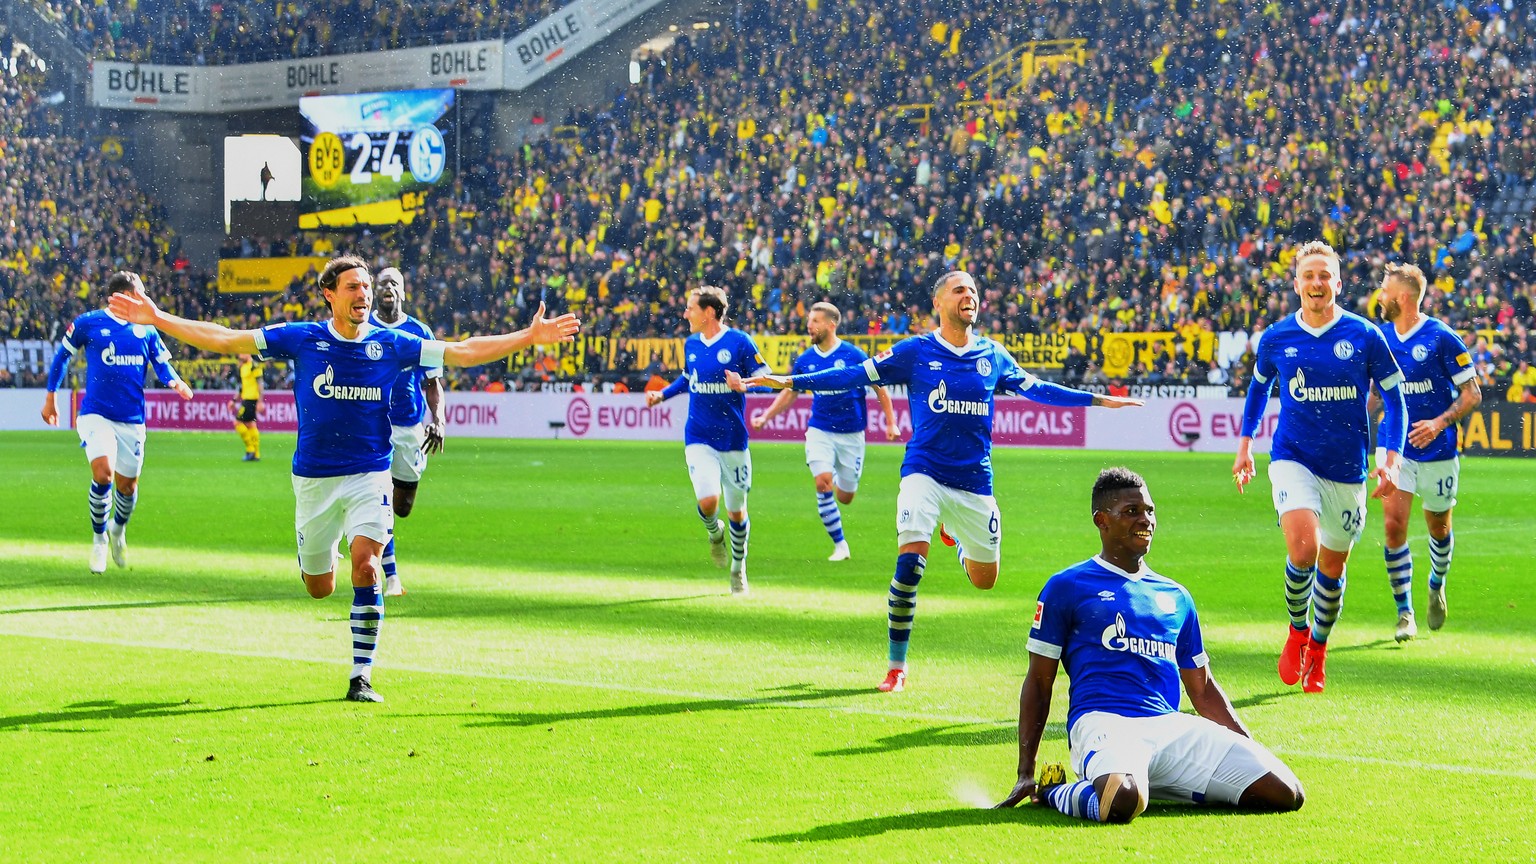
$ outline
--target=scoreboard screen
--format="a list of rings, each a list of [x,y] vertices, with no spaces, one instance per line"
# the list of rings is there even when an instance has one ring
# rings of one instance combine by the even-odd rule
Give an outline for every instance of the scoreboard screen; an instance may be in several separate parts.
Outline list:
[[[299,108],[302,120],[301,145],[304,152],[301,228],[344,228],[360,225],[384,225],[411,222],[422,207],[431,188],[451,181],[451,148],[455,143],[455,91],[449,88],[395,92],[302,97]]]

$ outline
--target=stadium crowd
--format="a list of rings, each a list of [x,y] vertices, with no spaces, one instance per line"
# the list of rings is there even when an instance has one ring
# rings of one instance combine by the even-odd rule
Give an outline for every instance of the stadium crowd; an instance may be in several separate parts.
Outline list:
[[[1536,253],[1529,224],[1501,227],[1487,212],[1499,193],[1536,181],[1536,80],[1532,74],[1536,11],[1517,4],[1416,0],[1394,4],[1347,0],[1315,8],[1262,0],[1177,5],[1177,15],[1156,14],[1164,2],[1034,3],[1024,15],[1008,4],[976,0],[943,6],[755,0],[723,28],[681,38],[610,104],[570,112],[553,136],[475,161],[410,225],[369,237],[303,236],[230,243],[227,256],[354,251],[402,267],[422,317],[448,336],[510,326],[541,300],[579,310],[597,336],[682,336],[682,286],[701,279],[730,288],[739,325],[753,332],[799,332],[809,304],[826,297],[850,312],[843,332],[902,334],[927,326],[927,287],[946,269],[970,269],[985,289],[984,327],[993,332],[1152,330],[1258,331],[1292,310],[1291,251],[1305,239],[1324,238],[1346,253],[1346,301],[1368,312],[1370,290],[1388,259],[1418,263],[1435,282],[1425,309],[1462,329],[1493,332],[1480,355],[1489,386],[1508,380],[1530,356]],[[1023,91],[983,93],[982,65],[1004,47],[1027,40],[1085,38],[1088,61],[1042,70]],[[216,296],[190,274],[174,283],[191,310],[254,321],[307,314],[316,302],[305,285],[259,303]],[[1223,380],[1179,356],[1136,375],[1166,380]],[[131,260],[156,259],[153,246]]]
[[[511,37],[563,6],[569,0],[429,0],[425,3],[402,0],[342,0],[320,4],[222,0],[33,0],[33,5],[68,31],[77,46],[94,58],[170,64],[222,64],[265,61]]]

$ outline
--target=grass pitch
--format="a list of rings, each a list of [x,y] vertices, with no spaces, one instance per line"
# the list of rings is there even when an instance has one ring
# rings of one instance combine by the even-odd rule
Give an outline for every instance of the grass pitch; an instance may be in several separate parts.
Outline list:
[[[1231,488],[1228,456],[997,452],[1004,535],[1003,579],[992,593],[972,590],[946,552],[936,551],[923,584],[906,693],[874,692],[885,666],[885,591],[893,565],[898,448],[871,447],[863,490],[844,516],[855,560],[833,565],[798,446],[756,445],[749,599],[732,599],[696,520],[679,445],[453,440],[427,473],[414,516],[398,523],[401,569],[411,594],[388,604],[375,683],[389,701],[376,707],[345,703],[348,594],[310,601],[296,577],[288,464],[293,438],[264,435],[265,462],[243,465],[235,436],[153,433],[130,539],[130,569],[87,573],[86,465],[70,434],[0,434],[0,791],[0,861],[821,860],[1530,861],[1536,854],[1529,813],[1536,763],[1536,602],[1530,546],[1536,464],[1466,460],[1447,629],[1397,647],[1376,511],[1358,550],[1322,696],[1279,685],[1273,663],[1283,637],[1282,543],[1262,478],[1241,498]],[[1308,803],[1295,815],[1257,816],[1157,803],[1130,827],[1086,825],[1043,809],[984,810],[1013,784],[1016,706],[1034,597],[1047,575],[1098,551],[1086,496],[1098,468],[1125,463],[1147,476],[1161,517],[1150,564],[1193,590],[1217,674],[1249,726],[1303,778]],[[1063,677],[1041,757],[1065,760]],[[1420,621],[1428,557],[1421,523],[1414,523]]]

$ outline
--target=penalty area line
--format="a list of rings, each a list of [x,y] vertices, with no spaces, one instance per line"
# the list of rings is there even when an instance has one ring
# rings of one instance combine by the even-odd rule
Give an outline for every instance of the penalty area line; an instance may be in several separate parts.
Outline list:
[[[730,702],[774,708],[811,710],[904,720],[980,726],[1015,726],[1017,721],[929,713],[886,710],[805,700],[781,700],[774,697],[752,697],[543,676],[389,664],[385,669],[394,671],[597,690],[609,692],[717,702]],[[1300,758],[1420,771],[1440,771],[1472,776],[1504,777],[1536,781],[1536,772],[1313,751],[1270,745],[1272,752]],[[138,641],[0,631],[0,637],[29,638],[140,649],[173,651],[347,667],[349,662],[273,652],[220,649]],[[1048,727],[1055,732],[1065,734],[1063,723],[1051,722]]]

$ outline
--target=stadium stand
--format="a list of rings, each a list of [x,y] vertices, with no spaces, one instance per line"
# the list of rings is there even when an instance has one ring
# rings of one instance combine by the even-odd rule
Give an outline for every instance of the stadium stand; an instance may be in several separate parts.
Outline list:
[[[927,287],[948,268],[976,272],[985,290],[989,332],[1257,330],[1291,311],[1291,252],[1302,240],[1324,238],[1346,253],[1347,300],[1367,312],[1373,276],[1387,259],[1419,263],[1435,282],[1426,310],[1484,338],[1481,369],[1496,383],[1527,359],[1536,269],[1529,211],[1536,205],[1536,11],[1512,4],[1338,2],[1317,8],[1256,0],[1211,4],[1133,2],[1002,4],[823,4],[810,0],[756,0],[723,28],[681,37],[609,105],[572,110],[549,137],[477,161],[410,226],[368,237],[302,235],[228,245],[225,256],[352,251],[402,267],[423,316],[447,336],[513,325],[540,301],[580,311],[596,337],[675,337],[683,333],[681,286],[701,279],[731,288],[737,324],[753,332],[798,332],[809,304],[825,297],[851,312],[844,332],[902,334],[926,325]],[[315,304],[304,285],[262,302],[213,296],[203,275],[176,272],[152,246],[127,257],[171,273],[183,302],[248,322],[305,314]],[[1131,373],[1137,380],[1218,381],[1224,378],[1177,354]],[[612,370],[528,359],[509,387]],[[41,323],[68,319],[58,294],[32,289],[28,317]],[[475,370],[455,383],[494,382],[497,370]]]

